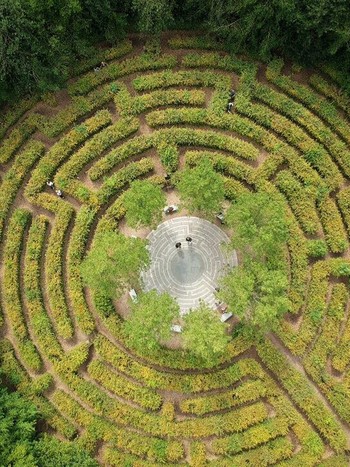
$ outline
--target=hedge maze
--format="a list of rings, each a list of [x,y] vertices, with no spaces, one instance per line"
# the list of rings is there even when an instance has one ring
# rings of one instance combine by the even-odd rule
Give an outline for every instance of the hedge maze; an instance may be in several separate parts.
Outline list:
[[[139,39],[129,40],[76,67],[76,76],[69,81],[67,89],[41,103],[35,98],[27,99],[1,117],[0,136],[1,335],[0,350],[2,368],[7,381],[37,405],[45,418],[45,428],[85,446],[103,466],[268,466],[348,466],[350,443],[350,319],[349,311],[350,159],[350,101],[341,93],[330,70],[307,72],[279,61],[265,65],[233,57],[217,50],[217,45],[192,36],[163,41],[160,55],[153,56],[143,53]],[[225,181],[227,199],[231,201],[246,190],[280,191],[288,204],[291,236],[288,245],[292,310],[263,341],[253,342],[236,334],[219,367],[209,369],[184,351],[164,349],[156,355],[138,355],[130,349],[121,328],[122,321],[110,300],[84,290],[78,268],[97,231],[115,230],[124,215],[123,194],[133,179],[146,177],[164,187],[164,174],[185,164],[193,166],[206,154]],[[230,88],[236,89],[235,107],[230,114],[226,109]],[[61,200],[45,183],[50,179],[66,195]],[[109,64],[98,72],[92,70],[103,59]]]

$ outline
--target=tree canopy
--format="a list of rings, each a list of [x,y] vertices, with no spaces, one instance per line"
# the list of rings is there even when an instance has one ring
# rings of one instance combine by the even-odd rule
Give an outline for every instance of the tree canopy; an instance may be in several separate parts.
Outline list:
[[[285,205],[281,197],[276,194],[271,194],[264,192],[242,194],[230,207],[226,215],[226,221],[229,227],[231,227],[234,233],[231,239],[231,246],[241,252],[245,263],[249,261],[267,262],[276,264],[280,262],[283,257],[284,250],[289,234],[285,211]]]
[[[223,177],[214,170],[212,162],[207,158],[203,158],[195,167],[191,168],[187,167],[180,175],[176,185],[180,194],[181,201],[186,208],[192,213],[197,211],[201,212],[205,215],[211,215],[221,210],[221,206],[224,199],[225,191]]]
[[[124,198],[124,205],[126,212],[126,222],[132,227],[150,226],[154,227],[160,222],[162,214],[162,209],[166,202],[165,195],[160,187],[146,180],[136,180],[131,183],[130,189],[126,191]]]
[[[315,61],[326,60],[336,56],[345,58],[349,64],[350,28],[350,10],[347,0],[272,0],[264,3],[258,0],[229,0],[212,2],[209,8],[209,29],[227,42],[232,50],[239,51],[246,50],[266,60],[271,58],[276,53],[290,56],[294,59],[301,60],[309,64],[310,60]]]
[[[40,414],[32,403],[16,393],[10,393],[4,388],[0,387],[0,466],[50,467],[97,467],[97,462],[92,459],[85,450],[79,447],[79,445],[71,442],[64,442],[47,435],[41,438],[39,438],[36,432],[36,424],[40,417]]]
[[[124,323],[124,330],[128,338],[129,344],[142,352],[149,351],[154,351],[160,347],[160,342],[171,338],[171,326],[173,322],[179,315],[180,310],[176,301],[167,293],[158,294],[156,290],[152,290],[148,292],[140,294],[137,302],[132,304],[130,317]]]
[[[232,270],[229,274],[224,277],[221,283],[221,287],[222,291],[220,295],[229,306],[231,311],[245,322],[259,328],[263,331],[269,330],[275,321],[285,313],[290,310],[290,301],[288,298],[288,277],[285,270],[281,268],[270,269],[265,264],[254,263],[240,265]]]
[[[184,318],[185,322],[183,332],[183,340],[185,348],[199,357],[211,366],[216,364],[225,351],[230,338],[226,331],[227,325],[220,321],[218,314],[213,311],[205,302],[201,302],[198,308],[190,311]]]
[[[227,216],[228,225],[233,229],[231,248],[236,248],[240,254],[240,263],[221,280],[220,298],[228,304],[232,312],[238,316],[245,322],[258,327],[264,331],[268,330],[276,320],[290,309],[290,302],[288,298],[288,276],[286,256],[286,243],[289,235],[284,203],[279,196],[262,192],[245,194],[238,198],[228,211]]]
[[[89,56],[94,52],[93,45],[102,40],[107,40],[113,42],[124,36],[126,28],[126,13],[124,0],[117,4],[111,0],[99,0],[95,2],[90,0],[63,0],[57,3],[52,0],[43,2],[38,0],[1,0],[0,5],[0,101],[14,100],[17,96],[35,92],[43,92],[59,89],[67,79],[76,59]]]
[[[83,280],[87,286],[109,297],[114,298],[118,297],[126,287],[134,286],[138,283],[140,271],[149,264],[149,255],[145,241],[139,238],[130,238],[114,232],[108,231],[108,232],[98,235],[94,242],[92,247],[86,258],[81,265],[81,272]]]
[[[158,34],[170,26],[173,20],[172,10],[173,10],[173,0],[132,0],[132,7],[137,15],[139,29],[145,33]]]
[[[158,35],[162,31],[170,27],[197,29],[218,38],[228,50],[241,53],[248,52],[266,61],[277,55],[293,59],[307,65],[330,61],[342,70],[348,70],[350,63],[350,8],[347,0],[271,0],[265,3],[258,0],[183,0],[133,0],[129,2],[125,0],[63,0],[59,2],[32,0],[1,0],[0,5],[0,103],[14,100],[19,95],[56,89],[66,81],[77,59],[88,57],[95,53],[93,45],[104,40],[113,45],[132,29],[146,33]],[[350,80],[344,79],[344,87],[350,92]]]

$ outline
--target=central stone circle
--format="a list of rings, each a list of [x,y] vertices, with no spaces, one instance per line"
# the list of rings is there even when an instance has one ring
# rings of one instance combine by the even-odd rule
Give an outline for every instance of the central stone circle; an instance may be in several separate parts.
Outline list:
[[[151,263],[150,268],[142,273],[143,287],[145,291],[156,289],[159,293],[167,292],[176,299],[183,314],[198,306],[200,300],[204,300],[210,307],[215,308],[215,291],[220,277],[237,264],[237,257],[235,252],[229,252],[221,246],[229,242],[228,236],[217,226],[203,219],[187,216],[169,219],[158,226],[156,230],[152,231],[148,236]],[[187,242],[185,237],[192,237],[192,242]],[[176,243],[181,243],[181,248],[176,248]]]
[[[200,279],[203,274],[205,270],[205,262],[201,254],[191,245],[186,249],[178,249],[173,256],[170,261],[169,271],[174,280],[183,285],[187,284],[191,284],[195,282]]]

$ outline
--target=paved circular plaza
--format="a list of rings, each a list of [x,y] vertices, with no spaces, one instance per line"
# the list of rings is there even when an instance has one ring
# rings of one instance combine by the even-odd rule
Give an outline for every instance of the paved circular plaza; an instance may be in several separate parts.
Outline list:
[[[231,268],[237,265],[237,257],[235,252],[228,253],[222,246],[229,241],[227,235],[217,226],[203,219],[195,217],[177,217],[164,222],[148,235],[151,264],[150,268],[142,274],[143,285],[145,292],[154,289],[160,292],[168,291],[177,300],[183,314],[198,306],[200,298],[208,303],[211,307],[215,308],[215,298],[214,293],[220,276],[225,273]],[[181,248],[174,247],[177,242],[181,242]],[[192,238],[192,242],[187,242],[186,237]]]

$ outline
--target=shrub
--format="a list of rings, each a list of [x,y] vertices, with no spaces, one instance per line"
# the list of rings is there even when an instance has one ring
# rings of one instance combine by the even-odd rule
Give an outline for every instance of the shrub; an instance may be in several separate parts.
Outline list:
[[[158,145],[158,153],[161,161],[167,173],[171,173],[176,171],[178,167],[179,161],[179,154],[177,146],[174,144],[167,144],[163,142]]]

